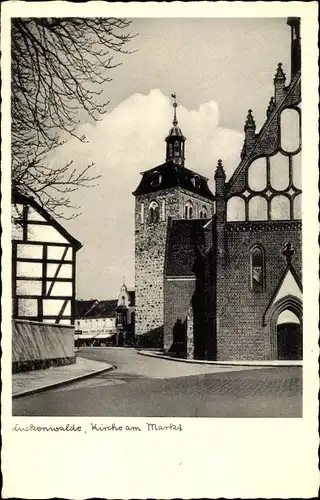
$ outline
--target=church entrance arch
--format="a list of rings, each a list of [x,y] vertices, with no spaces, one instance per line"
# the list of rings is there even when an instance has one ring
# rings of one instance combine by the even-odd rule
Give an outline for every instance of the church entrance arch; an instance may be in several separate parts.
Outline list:
[[[272,358],[282,360],[302,360],[302,305],[301,300],[294,296],[288,295],[279,300],[274,306],[270,317],[271,339]]]

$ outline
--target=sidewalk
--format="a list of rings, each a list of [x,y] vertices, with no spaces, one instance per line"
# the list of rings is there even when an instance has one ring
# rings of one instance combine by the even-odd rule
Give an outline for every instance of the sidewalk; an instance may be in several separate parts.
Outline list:
[[[50,389],[61,385],[66,384],[89,377],[115,368],[111,365],[103,362],[77,357],[75,364],[64,366],[18,373],[12,375],[12,397],[16,398]]]
[[[177,362],[206,365],[226,366],[230,367],[234,366],[245,367],[274,367],[303,366],[302,360],[292,360],[288,361],[284,360],[272,360],[250,361],[238,361],[234,360],[230,361],[219,361],[199,360],[179,358],[164,354],[165,353],[143,350],[136,351],[141,355],[169,360]]]

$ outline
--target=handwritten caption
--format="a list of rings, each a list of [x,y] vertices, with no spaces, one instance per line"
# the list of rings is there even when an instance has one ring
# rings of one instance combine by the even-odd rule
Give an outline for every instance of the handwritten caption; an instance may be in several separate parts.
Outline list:
[[[183,431],[183,426],[179,423],[175,424],[161,425],[146,422],[143,426],[131,425],[116,425],[114,422],[110,425],[91,423],[85,426],[83,425],[69,424],[57,426],[45,425],[38,425],[30,424],[26,426],[20,426],[16,423],[13,427],[12,430],[16,432],[73,432],[85,433],[90,432],[94,433],[115,432],[141,432],[145,431],[149,432],[174,431]]]

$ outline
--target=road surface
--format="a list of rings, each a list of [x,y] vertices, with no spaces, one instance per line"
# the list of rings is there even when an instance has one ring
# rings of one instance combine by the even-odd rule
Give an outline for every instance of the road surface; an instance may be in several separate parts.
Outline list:
[[[84,357],[114,364],[116,369],[85,380],[40,393],[13,400],[13,416],[87,416],[98,417],[102,416],[119,417],[123,416],[140,417],[302,417],[302,367],[274,367],[270,368],[224,367],[183,363],[139,355],[134,349],[85,348],[78,354]]]

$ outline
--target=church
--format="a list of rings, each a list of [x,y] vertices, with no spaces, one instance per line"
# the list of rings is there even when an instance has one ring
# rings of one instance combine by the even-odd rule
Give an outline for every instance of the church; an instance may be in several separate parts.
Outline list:
[[[141,181],[134,192],[135,200],[135,298],[136,302],[135,335],[141,346],[160,347],[175,356],[191,359],[224,360],[277,360],[302,359],[302,262],[301,249],[302,225],[301,202],[301,63],[300,18],[288,18],[287,22],[291,32],[291,76],[287,77],[280,62],[274,77],[274,94],[266,108],[266,122],[257,132],[253,114],[250,109],[244,126],[245,138],[239,162],[228,182],[223,166],[223,160],[219,160],[214,174],[215,194],[210,191],[207,178],[185,166],[185,138],[178,123],[176,97],[172,94],[174,111],[173,125],[166,139],[166,157],[164,163],[142,173]]]

